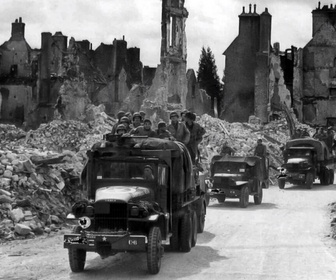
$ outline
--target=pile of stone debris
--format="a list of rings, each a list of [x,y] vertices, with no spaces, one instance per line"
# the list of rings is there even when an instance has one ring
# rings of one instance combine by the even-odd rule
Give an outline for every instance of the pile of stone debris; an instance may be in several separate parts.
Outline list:
[[[10,125],[0,125],[0,241],[31,237],[52,231],[57,231],[63,224],[71,206],[74,202],[82,197],[79,181],[80,174],[86,160],[86,152],[95,143],[101,140],[104,134],[110,132],[116,120],[112,119],[101,110],[97,110],[92,121],[88,123],[77,121],[69,121],[55,120],[47,124],[43,124],[36,130],[27,132]],[[228,141],[232,148],[236,150],[238,155],[247,155],[253,152],[257,138],[263,138],[269,150],[271,162],[275,167],[280,166],[281,162],[280,146],[289,138],[288,128],[285,117],[264,126],[252,123],[229,123],[212,117],[208,115],[203,115],[197,120],[207,131],[200,146],[202,162],[207,169],[213,155],[218,154],[224,141]]]
[[[248,156],[253,154],[258,139],[262,139],[267,148],[268,155],[270,166],[270,184],[276,183],[277,168],[283,163],[281,147],[290,139],[289,127],[285,117],[280,115],[278,119],[271,122],[265,125],[261,125],[259,121],[255,118],[250,118],[249,123],[229,123],[225,121],[211,117],[207,115],[202,115],[198,121],[200,125],[206,128],[207,132],[204,136],[200,147],[203,165],[208,169],[212,156],[219,154],[224,143],[227,142],[229,146],[235,150],[235,155],[240,156]],[[309,133],[313,133],[313,129],[306,125],[298,123],[296,119],[294,119],[297,127],[303,128],[307,128]]]
[[[63,224],[72,204],[83,196],[79,185],[79,178],[86,159],[86,152],[95,143],[101,140],[104,134],[110,132],[115,121],[101,111],[97,111],[94,121],[87,123],[76,121],[67,121],[55,120],[50,123],[41,125],[37,130],[26,132],[12,125],[0,125],[0,241],[24,238],[29,238],[52,231],[57,231]]]

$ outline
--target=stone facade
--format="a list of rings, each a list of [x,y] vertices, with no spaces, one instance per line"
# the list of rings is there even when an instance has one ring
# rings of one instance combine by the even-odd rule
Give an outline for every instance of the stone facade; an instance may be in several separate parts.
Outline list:
[[[29,128],[36,128],[42,122],[48,122],[54,119],[56,110],[62,107],[64,117],[82,119],[84,107],[91,102],[95,105],[103,104],[108,115],[115,116],[120,109],[132,112],[142,110],[147,111],[148,116],[155,115],[154,119],[167,119],[169,111],[189,108],[198,113],[211,113],[206,94],[198,89],[198,85],[194,76],[186,74],[187,56],[187,49],[185,27],[188,12],[184,6],[184,0],[162,0],[162,33],[160,63],[157,68],[149,67],[144,67],[140,59],[140,48],[127,48],[127,42],[124,37],[120,40],[114,39],[112,44],[101,44],[96,50],[92,50],[92,44],[87,40],[77,41],[73,38],[69,39],[59,31],[53,35],[49,32],[42,32],[41,37],[41,48],[32,50],[24,38],[25,26],[21,18],[12,24],[12,37],[0,47],[0,121],[7,122],[28,123]],[[79,94],[83,100],[77,104],[71,96]],[[60,100],[71,102],[58,107]],[[64,111],[73,109],[73,112]]]
[[[226,50],[223,54],[226,56],[226,62],[224,84],[224,106],[222,116],[224,119],[231,122],[236,121],[243,122],[248,121],[250,115],[256,114],[263,122],[267,122],[268,91],[267,78],[269,71],[269,59],[271,36],[271,16],[266,8],[264,12],[260,15],[256,12],[256,4],[253,11],[250,4],[248,13],[245,12],[245,7],[243,7],[243,12],[239,16],[239,34]]]
[[[303,49],[299,49],[296,54],[296,65],[294,71],[295,82],[294,93],[294,106],[297,111],[302,111],[299,117],[303,122],[314,125],[327,125],[327,117],[336,120],[336,112],[335,110],[336,102],[336,26],[335,22],[336,16],[336,7],[324,5],[321,9],[320,2],[317,8],[312,11],[313,21],[312,39],[306,45]]]

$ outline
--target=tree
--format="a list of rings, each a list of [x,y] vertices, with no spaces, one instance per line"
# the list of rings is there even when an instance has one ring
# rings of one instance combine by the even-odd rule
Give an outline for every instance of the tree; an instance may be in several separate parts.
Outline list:
[[[201,88],[204,89],[211,98],[212,108],[214,107],[214,99],[217,98],[217,104],[220,104],[221,96],[221,86],[219,77],[217,73],[217,65],[216,67],[214,56],[209,46],[206,50],[203,46],[202,48],[199,63],[199,68],[197,72],[197,79]]]

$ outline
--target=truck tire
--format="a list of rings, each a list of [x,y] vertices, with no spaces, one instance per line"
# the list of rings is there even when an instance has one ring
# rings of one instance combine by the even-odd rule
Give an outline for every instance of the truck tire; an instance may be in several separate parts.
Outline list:
[[[170,238],[170,245],[169,247],[170,251],[175,251],[175,252],[179,251],[180,247],[179,233],[180,229],[180,221],[179,217],[174,215],[173,217],[172,230],[172,235]]]
[[[248,206],[249,202],[249,192],[248,185],[247,187],[246,185],[242,187],[240,196],[239,200],[239,204],[241,208],[246,208]]]
[[[332,168],[330,171],[330,177],[329,175],[330,179],[329,183],[332,184],[334,183],[334,171]]]
[[[86,251],[82,249],[78,249],[70,247],[68,250],[69,263],[70,265],[71,271],[76,273],[78,272],[82,272],[84,269],[85,264],[86,260]],[[72,231],[72,233],[80,233],[80,232],[82,228],[79,226],[75,226],[75,227]]]
[[[155,226],[153,226],[150,230],[149,232],[147,250],[147,264],[148,270],[150,274],[156,274],[160,271],[161,263],[161,258],[163,254],[162,240],[160,228]]]
[[[263,189],[261,184],[259,184],[257,192],[258,193],[254,195],[254,202],[256,205],[260,205],[262,203],[263,193]]]
[[[205,221],[206,209],[205,203],[202,201],[201,207],[200,211],[198,215],[197,232],[199,233],[203,233],[205,225]]]
[[[330,179],[330,174],[329,170],[325,169],[324,174],[324,181],[323,185],[329,185]]]
[[[192,221],[191,217],[189,213],[185,213],[181,219],[180,238],[181,251],[184,252],[190,252],[192,245]]]
[[[285,185],[286,182],[284,178],[280,178],[279,180],[278,178],[278,183],[279,189],[284,189]]]
[[[312,189],[313,184],[314,180],[314,175],[311,173],[307,173],[306,178],[306,182],[305,182],[307,189]]]
[[[217,197],[218,202],[220,203],[224,203],[226,198],[226,196],[224,195],[219,196],[221,197]]]
[[[195,246],[197,242],[198,223],[198,221],[196,211],[193,211],[192,214],[192,243],[192,247],[196,247]]]

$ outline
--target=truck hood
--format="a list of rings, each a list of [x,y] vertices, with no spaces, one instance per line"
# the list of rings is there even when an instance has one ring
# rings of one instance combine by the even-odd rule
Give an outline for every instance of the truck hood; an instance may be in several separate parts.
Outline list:
[[[289,160],[288,158],[287,164],[297,164],[303,162],[307,162],[307,159],[303,158],[290,158]]]
[[[144,197],[148,198],[151,194],[151,190],[149,188],[134,186],[113,186],[109,187],[106,187],[97,189],[96,192],[96,202],[99,201],[122,201],[128,203],[131,199],[136,198]]]

